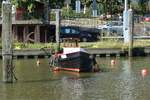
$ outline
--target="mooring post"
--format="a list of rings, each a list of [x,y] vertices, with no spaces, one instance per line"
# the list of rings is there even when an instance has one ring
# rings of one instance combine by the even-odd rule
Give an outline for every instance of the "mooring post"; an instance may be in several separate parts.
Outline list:
[[[12,56],[12,19],[11,14],[12,16],[11,9],[12,11],[12,6],[10,2],[11,1],[3,1],[2,4],[2,49],[3,65],[3,82],[8,83],[12,83],[13,81],[13,71]]]
[[[131,57],[132,57],[133,53],[132,55],[133,45],[133,30],[134,26],[133,13],[132,9],[129,9],[128,12],[128,25],[129,31],[128,29],[129,35],[129,47],[128,56]]]
[[[35,28],[34,32],[35,32],[34,36],[35,40],[36,43],[40,43],[40,25],[36,25]]]
[[[58,9],[57,8],[55,14],[56,12],[56,38],[57,48],[57,52],[60,48],[60,20],[61,22],[60,17],[60,10]]]

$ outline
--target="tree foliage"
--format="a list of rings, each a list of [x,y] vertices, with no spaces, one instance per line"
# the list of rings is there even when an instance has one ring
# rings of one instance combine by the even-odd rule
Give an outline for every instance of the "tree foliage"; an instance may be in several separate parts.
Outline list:
[[[150,1],[150,0],[139,0],[139,3],[138,1],[140,8],[140,9],[143,15],[146,11],[147,14],[148,10],[148,5]]]
[[[34,7],[34,4],[35,0],[11,0],[12,4],[16,6],[17,7],[26,8],[29,12],[33,12],[32,11]]]
[[[122,12],[124,5],[123,7],[124,3],[124,0],[96,0],[97,4],[97,8],[99,8],[98,11],[99,9],[101,13],[107,13],[112,14]],[[32,11],[34,7],[34,1],[36,0],[10,0],[14,6],[15,5],[17,7],[23,7],[27,8],[29,12],[33,12]],[[150,4],[150,0],[137,0],[138,4],[137,2],[136,8],[139,8],[134,10],[136,10],[139,11],[144,14],[145,13],[149,11],[149,8],[148,8],[150,5],[147,4]],[[44,1],[49,2],[50,8],[63,8],[64,6],[64,4],[65,0],[41,0]],[[93,0],[80,0],[81,2],[81,7],[82,7],[86,6],[87,8],[91,7]],[[73,9],[75,5],[75,1],[77,0],[71,0],[71,5]],[[0,9],[1,7],[2,0],[0,0]],[[129,2],[132,2],[132,0],[129,0]]]

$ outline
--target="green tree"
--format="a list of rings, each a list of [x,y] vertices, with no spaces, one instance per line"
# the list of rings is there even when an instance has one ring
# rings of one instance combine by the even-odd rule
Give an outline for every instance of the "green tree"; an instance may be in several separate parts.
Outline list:
[[[141,12],[144,16],[144,13],[147,13],[148,11],[148,5],[150,1],[150,0],[139,0],[139,3],[138,1],[140,8]]]
[[[87,10],[87,6],[89,6],[89,5],[91,1],[92,0],[80,0],[82,5],[83,5],[84,13],[85,14]]]
[[[62,8],[64,5],[65,0],[49,0],[49,5],[50,3],[51,8]]]
[[[122,6],[123,6],[122,1],[123,0],[97,0],[97,2],[101,4],[102,8],[103,11],[100,11],[106,15],[108,14],[113,15],[114,14],[121,13],[123,9]]]
[[[12,4],[16,6],[16,8],[20,7],[23,8],[27,8],[27,9],[29,12],[30,14],[32,12],[35,5],[34,4],[35,0],[11,0]]]

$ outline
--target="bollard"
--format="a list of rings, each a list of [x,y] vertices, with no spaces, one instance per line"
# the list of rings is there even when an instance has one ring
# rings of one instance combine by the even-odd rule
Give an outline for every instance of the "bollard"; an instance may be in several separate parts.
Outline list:
[[[128,29],[129,34],[128,32],[129,36],[129,47],[128,56],[131,57],[132,56],[133,42],[133,29],[134,25],[133,18],[133,13],[132,9],[129,9],[128,12],[128,23],[129,31]]]
[[[56,11],[56,36],[57,48],[57,52],[59,50],[60,46],[60,37],[59,39],[60,31],[60,10],[58,8]]]
[[[8,83],[12,83],[13,81],[13,69],[12,54],[12,18],[11,14],[12,14],[11,12],[12,8],[11,3],[8,1],[3,1],[2,4],[2,50],[3,66],[2,68],[3,72],[3,82]]]

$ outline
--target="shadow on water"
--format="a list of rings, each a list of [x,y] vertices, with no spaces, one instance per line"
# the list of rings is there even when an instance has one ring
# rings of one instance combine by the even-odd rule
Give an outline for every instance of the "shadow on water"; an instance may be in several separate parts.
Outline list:
[[[98,65],[100,69],[100,71],[98,72],[89,72],[81,73],[75,72],[63,71],[59,71],[53,72],[49,70],[46,69],[49,68],[47,65],[44,65],[44,68],[41,64],[38,66],[33,65],[33,62],[36,62],[32,60],[29,62],[28,61],[30,60],[19,60],[16,64],[16,71],[15,69],[16,76],[18,79],[16,82],[14,79],[14,83],[41,83],[58,81],[62,79],[64,77],[66,77],[68,79],[82,79],[95,78],[94,74],[98,74],[108,72],[110,71],[110,69],[104,65]],[[3,84],[2,80],[1,79],[0,84]],[[43,64],[44,63],[41,59],[41,63]],[[24,66],[22,66],[22,63],[24,63]],[[32,67],[29,66],[34,66]],[[29,74],[26,74],[27,73]]]
[[[100,71],[101,73],[104,72],[109,72],[112,71],[108,68],[104,67],[100,67]]]
[[[35,79],[29,80],[18,80],[20,79],[16,80],[18,81],[14,80],[13,84],[18,83],[40,83],[44,82],[42,83],[49,82],[59,81],[64,77],[69,80],[71,79],[72,80],[80,79],[84,79],[88,78],[86,79],[93,78],[95,77],[93,75],[96,73],[107,72],[109,71],[105,68],[103,69],[99,72],[93,72],[81,73],[75,72],[63,71],[55,72],[51,72],[53,76],[49,76],[52,78],[46,79],[37,79],[33,80]],[[2,81],[0,81],[0,84],[4,84],[4,82]],[[5,84],[9,84],[11,83],[7,83]],[[54,78],[57,77],[59,78]]]

